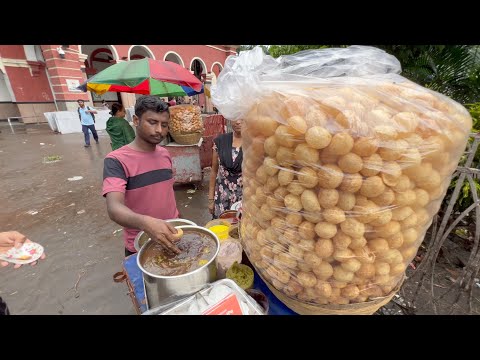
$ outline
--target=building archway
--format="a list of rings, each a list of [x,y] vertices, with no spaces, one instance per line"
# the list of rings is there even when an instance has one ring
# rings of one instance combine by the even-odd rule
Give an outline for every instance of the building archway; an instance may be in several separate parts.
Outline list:
[[[93,75],[105,69],[114,63],[118,60],[118,55],[116,50],[113,46],[109,45],[82,45],[81,52],[86,55],[87,55],[87,59],[85,61],[86,71],[87,75]]]
[[[193,71],[194,76],[195,76],[199,79],[201,79],[201,75],[207,73],[207,68],[205,62],[200,58],[196,57],[191,60],[190,66],[190,70]]]
[[[164,57],[164,61],[170,61],[182,66],[183,67],[185,67],[183,60],[179,54],[173,51],[170,51],[166,53]]]
[[[205,85],[207,70],[206,63],[200,58],[196,57],[191,60],[190,69],[195,77],[196,77]],[[195,96],[197,103],[201,108],[202,112],[206,112],[208,106],[206,100],[205,94],[203,93]]]
[[[80,52],[88,56],[85,62],[85,70],[87,77],[87,79],[104,70],[118,61],[118,53],[114,46],[110,45],[84,45],[79,48]],[[102,95],[98,95],[91,93],[93,102],[95,106],[103,100],[110,102],[117,102],[121,101],[120,94],[115,92],[108,92]]]
[[[212,65],[211,69],[211,73],[214,73],[216,78],[217,77],[218,77],[220,73],[223,69],[223,68],[222,64],[218,62],[214,62]]]
[[[129,50],[128,55],[128,59],[131,60],[135,60],[144,58],[148,58],[155,59],[155,57],[153,53],[147,46],[143,45],[132,45]]]
[[[88,55],[91,53],[92,49],[101,48],[105,48],[109,49],[112,55],[114,60],[118,60],[119,56],[115,46],[111,45],[78,45],[78,52],[83,54]]]

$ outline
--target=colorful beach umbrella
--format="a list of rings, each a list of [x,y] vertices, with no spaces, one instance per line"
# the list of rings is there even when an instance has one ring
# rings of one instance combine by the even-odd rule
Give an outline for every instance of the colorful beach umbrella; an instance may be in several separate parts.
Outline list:
[[[198,92],[191,88],[186,86],[182,86],[182,88],[185,92],[186,97],[187,96],[191,96],[203,93],[207,91],[209,90],[207,89],[205,89],[202,85],[202,89]]]
[[[103,94],[106,92],[122,92],[163,96],[184,96],[190,93],[193,95],[203,92],[203,86],[200,80],[195,77],[191,72],[174,62],[154,60],[149,58],[144,58],[137,60],[132,60],[115,64],[100,72],[78,87],[78,89],[85,91],[91,91],[97,94]]]

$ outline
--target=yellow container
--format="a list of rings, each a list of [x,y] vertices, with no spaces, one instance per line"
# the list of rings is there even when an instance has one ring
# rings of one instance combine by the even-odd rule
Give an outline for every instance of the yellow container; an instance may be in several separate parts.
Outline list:
[[[205,227],[211,231],[218,237],[221,242],[226,239],[229,238],[229,232],[231,225],[228,221],[220,219],[216,219],[207,223]]]

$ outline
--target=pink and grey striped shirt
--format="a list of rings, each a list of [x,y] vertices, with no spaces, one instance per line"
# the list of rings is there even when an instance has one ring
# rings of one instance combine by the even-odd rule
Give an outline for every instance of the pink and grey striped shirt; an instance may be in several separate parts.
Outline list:
[[[146,152],[135,150],[126,145],[106,155],[104,162],[103,185],[102,196],[110,192],[121,192],[125,194],[125,205],[136,213],[145,215],[164,220],[178,217],[178,213],[173,186],[174,182],[172,168],[172,160],[170,154],[165,148],[158,146],[151,152]],[[134,240],[140,229],[124,228],[124,237],[125,247],[132,252],[136,252],[134,245]]]

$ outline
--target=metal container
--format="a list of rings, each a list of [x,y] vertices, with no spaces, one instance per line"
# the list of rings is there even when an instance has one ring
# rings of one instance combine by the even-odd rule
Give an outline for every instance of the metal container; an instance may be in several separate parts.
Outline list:
[[[236,224],[238,221],[237,215],[237,211],[235,210],[226,210],[220,214],[218,218],[221,219],[229,221],[232,224]]]
[[[145,231],[140,231],[137,235],[134,240],[134,248],[135,248],[137,252],[139,252],[143,245],[150,239],[149,235],[144,232]],[[170,223],[175,227],[187,225],[192,225],[196,226],[197,224],[189,220],[177,218],[178,219],[170,219],[165,221]]]
[[[150,239],[141,249],[137,257],[137,264],[143,273],[144,280],[148,305],[150,309],[154,308],[158,306],[177,301],[200,290],[207,284],[215,281],[217,274],[215,260],[219,252],[220,244],[218,237],[211,231],[202,227],[189,225],[191,226],[179,226],[185,232],[192,230],[206,234],[215,240],[216,248],[214,255],[210,261],[196,270],[185,274],[173,276],[163,276],[152,274],[143,267],[145,251],[156,244]]]
[[[229,279],[222,279],[206,286],[198,293],[182,300],[154,308],[142,314],[143,315],[174,315],[185,314],[191,303],[196,300],[196,296],[199,294],[203,296],[207,295],[215,285],[224,285],[229,287],[237,297],[239,301],[247,302],[246,303],[249,309],[250,314],[255,315],[265,315],[268,313],[260,305],[233,281]]]

